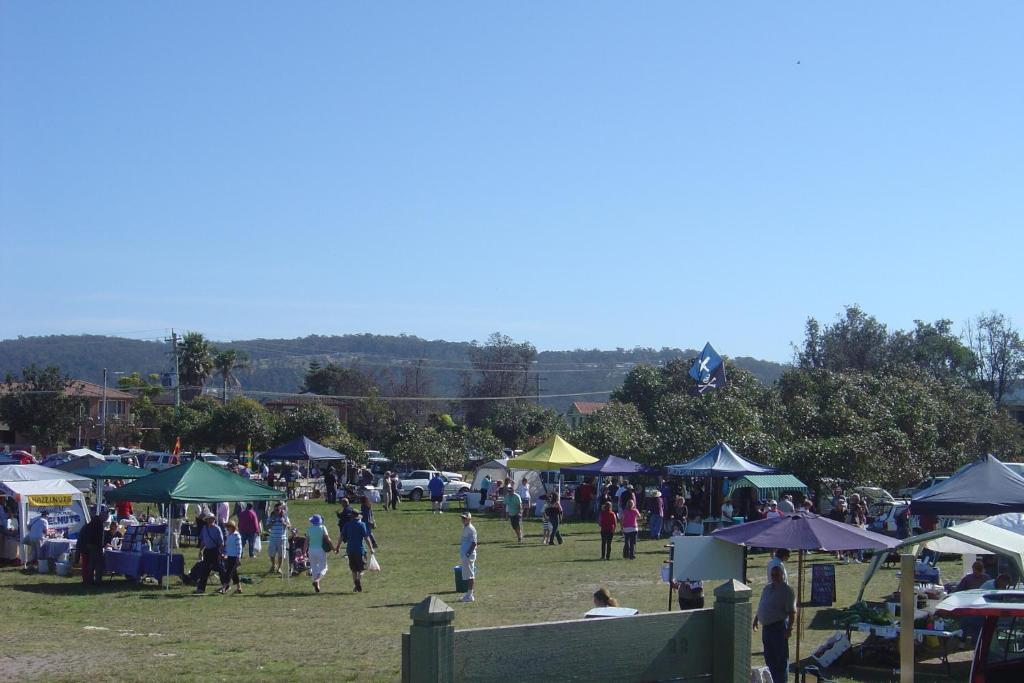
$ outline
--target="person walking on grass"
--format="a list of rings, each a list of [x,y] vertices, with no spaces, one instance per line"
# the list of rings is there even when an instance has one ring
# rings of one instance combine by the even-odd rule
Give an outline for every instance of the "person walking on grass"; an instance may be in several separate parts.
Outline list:
[[[229,520],[225,525],[226,531],[224,546],[224,568],[221,574],[221,586],[216,592],[224,595],[229,589],[229,584],[234,583],[236,595],[242,593],[238,571],[242,554],[242,538],[234,521]]]
[[[524,518],[532,517],[531,498],[530,486],[529,485],[528,478],[524,476],[521,483],[518,488],[517,491],[522,501],[523,515]]]
[[[361,577],[366,568],[366,553],[373,555],[373,550],[369,538],[369,532],[365,524],[361,519],[361,514],[357,513],[355,517],[342,528],[341,540],[346,543],[346,552],[354,584],[354,592],[362,592]],[[339,552],[340,544],[335,548],[335,553]]]
[[[375,527],[375,523],[371,501],[367,495],[363,495],[361,499],[360,513],[362,517],[363,522],[367,528],[368,532],[368,538],[374,550],[378,549],[379,545],[373,533]]]
[[[517,538],[517,542],[521,543],[523,539],[521,526],[523,502],[519,495],[511,485],[505,491],[504,503],[511,526]]]
[[[552,492],[548,494],[547,505],[545,509],[545,515],[551,525],[550,537],[548,544],[553,546],[556,539],[559,545],[563,543],[563,539],[560,533],[559,528],[563,515],[563,511],[558,492]]]
[[[255,543],[261,531],[261,526],[259,520],[252,503],[247,503],[245,509],[238,516],[238,531],[241,536],[243,544],[248,546],[248,554],[250,559],[254,558],[255,554]]]
[[[474,590],[478,539],[477,531],[473,525],[471,513],[467,512],[461,515],[463,529],[460,540],[461,575],[467,586],[467,592],[460,598],[460,602],[475,602]]]
[[[639,526],[639,512],[636,508],[635,500],[631,498],[625,498],[625,506],[621,513],[621,524],[624,540],[623,556],[627,559],[636,559],[636,544]]]
[[[199,533],[200,559],[200,570],[195,593],[200,594],[204,593],[211,572],[215,569],[219,570],[224,548],[224,536],[222,530],[216,523],[216,519],[211,513],[202,519],[204,524]]]
[[[399,502],[399,489],[400,481],[397,472],[392,472],[389,480],[391,508],[393,510],[397,510]]]
[[[270,573],[282,574],[283,560],[287,553],[287,533],[291,526],[284,504],[277,502],[268,518],[268,527],[269,533],[268,548],[271,564]]]
[[[380,499],[381,509],[385,511],[389,509],[391,495],[390,478],[390,472],[385,472],[380,483]]]
[[[314,591],[320,594],[320,581],[328,570],[327,551],[333,546],[322,517],[316,514],[309,518],[310,525],[307,529],[305,535],[307,542],[307,548],[310,564],[310,574]]]
[[[612,504],[609,500],[602,503],[599,516],[599,524],[601,539],[601,559],[606,560],[610,560],[612,542],[614,537],[618,522],[617,516],[612,509]]]

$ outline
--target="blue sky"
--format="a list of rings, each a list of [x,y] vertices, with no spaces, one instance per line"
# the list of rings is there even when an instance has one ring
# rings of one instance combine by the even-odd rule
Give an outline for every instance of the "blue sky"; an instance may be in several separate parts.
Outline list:
[[[197,329],[217,339],[371,332],[456,340],[483,339],[496,329],[545,349],[700,345],[709,340],[724,354],[788,360],[808,315],[827,321],[854,302],[895,329],[943,317],[959,323],[995,308],[1024,325],[1018,271],[1024,210],[1024,86],[1021,76],[1024,3],[790,3],[587,2],[275,3],[4,2],[0,7],[0,222],[5,268],[0,336],[91,332],[157,338],[166,328]]]

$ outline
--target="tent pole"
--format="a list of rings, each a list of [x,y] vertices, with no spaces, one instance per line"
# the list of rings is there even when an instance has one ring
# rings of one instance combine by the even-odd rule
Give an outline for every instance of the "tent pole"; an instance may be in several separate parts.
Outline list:
[[[798,557],[798,579],[796,629],[796,652],[794,678],[795,683],[799,683],[800,679],[800,651],[801,633],[802,615],[804,559],[805,551],[800,549]]]
[[[173,514],[173,504],[169,502],[168,515],[166,522],[165,541],[167,555],[165,576],[163,578],[165,590],[169,590],[169,581],[171,564],[172,542]]]

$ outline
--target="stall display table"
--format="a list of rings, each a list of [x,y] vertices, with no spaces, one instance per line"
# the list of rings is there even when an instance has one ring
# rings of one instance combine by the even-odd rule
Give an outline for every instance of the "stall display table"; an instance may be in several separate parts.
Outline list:
[[[153,577],[162,583],[163,579],[167,575],[167,553],[144,551],[138,552],[107,549],[104,553],[105,569],[107,573],[120,574],[131,580],[140,581],[145,577]],[[184,555],[174,553],[171,557],[170,568],[170,575],[184,576]]]
[[[76,540],[63,538],[45,539],[40,545],[38,559],[42,559],[54,561],[58,560],[63,554],[67,553],[69,554],[73,552],[76,546]]]
[[[898,647],[898,639],[900,632],[900,627],[898,623],[887,625],[880,625],[865,623],[857,623],[850,626],[847,630],[847,638],[852,630],[868,634],[868,638],[858,647],[859,656],[863,657],[866,651],[895,651]],[[950,672],[950,664],[948,658],[949,652],[949,640],[953,638],[962,638],[963,630],[946,630],[922,629],[914,628],[915,641],[920,644],[926,636],[936,637],[940,644],[940,659],[946,666],[947,676]]]

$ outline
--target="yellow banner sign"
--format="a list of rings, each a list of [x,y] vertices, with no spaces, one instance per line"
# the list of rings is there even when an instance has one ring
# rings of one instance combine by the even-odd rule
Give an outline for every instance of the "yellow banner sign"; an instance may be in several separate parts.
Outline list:
[[[28,495],[28,501],[30,506],[39,507],[63,507],[70,506],[72,502],[72,494],[39,494],[37,495]]]

